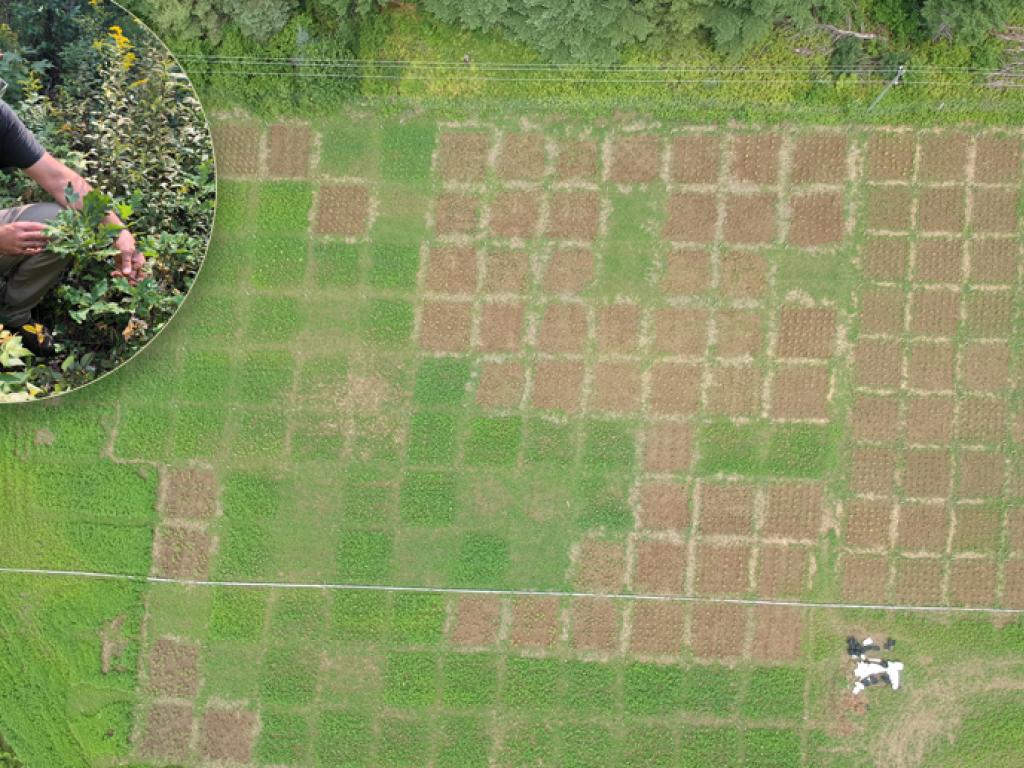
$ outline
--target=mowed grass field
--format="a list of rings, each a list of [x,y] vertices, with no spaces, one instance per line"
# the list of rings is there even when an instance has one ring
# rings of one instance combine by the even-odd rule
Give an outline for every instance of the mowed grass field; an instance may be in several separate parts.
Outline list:
[[[251,588],[0,575],[0,682],[0,731],[30,765],[487,766],[820,766],[1013,764],[1021,734],[1022,624],[1018,616],[715,602],[718,598],[851,605],[1024,609],[1024,530],[1021,258],[1021,132],[956,129],[685,126],[619,113],[597,121],[541,113],[453,116],[366,107],[326,120],[266,124],[238,113],[212,116],[219,174],[216,234],[197,287],[169,329],[129,367],[77,394],[0,412],[5,444],[0,564],[198,580],[347,585],[369,589]],[[905,692],[849,697],[844,638],[849,634],[893,635],[908,669]]]

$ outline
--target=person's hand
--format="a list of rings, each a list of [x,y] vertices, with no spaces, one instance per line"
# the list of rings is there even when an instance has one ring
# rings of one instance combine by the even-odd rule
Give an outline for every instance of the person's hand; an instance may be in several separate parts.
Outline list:
[[[40,253],[49,241],[45,234],[46,224],[41,222],[29,221],[18,221],[0,226],[0,255],[13,256],[30,256]]]
[[[122,276],[126,278],[130,284],[135,285],[142,277],[142,272],[145,261],[144,255],[136,247],[134,238],[127,229],[122,229],[114,243],[119,252],[117,259],[117,268],[110,273],[112,277]]]

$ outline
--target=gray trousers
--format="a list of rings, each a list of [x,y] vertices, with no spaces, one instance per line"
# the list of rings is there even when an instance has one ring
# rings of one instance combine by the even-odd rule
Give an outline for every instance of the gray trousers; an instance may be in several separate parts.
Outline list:
[[[69,260],[44,250],[36,254],[12,256],[0,254],[0,280],[4,281],[0,289],[0,323],[10,326],[18,326],[30,320],[32,310],[39,304],[46,292],[56,284]],[[62,208],[55,203],[37,203],[0,210],[0,225],[21,221],[47,222],[55,217]]]

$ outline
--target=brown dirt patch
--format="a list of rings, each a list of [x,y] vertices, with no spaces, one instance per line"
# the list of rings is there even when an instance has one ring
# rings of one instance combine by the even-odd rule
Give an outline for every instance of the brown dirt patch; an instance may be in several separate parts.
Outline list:
[[[709,313],[706,309],[666,307],[656,310],[654,321],[655,330],[654,351],[661,354],[702,356],[707,343],[707,329]]]
[[[666,203],[666,217],[661,236],[666,240],[680,242],[709,243],[714,242],[717,217],[717,203],[714,193],[678,192],[670,195]]]
[[[826,366],[780,366],[777,370],[772,384],[771,405],[771,417],[775,419],[821,419],[828,418],[828,399],[830,384],[830,376]]]
[[[468,350],[470,343],[471,313],[472,305],[468,302],[452,302],[428,301],[423,304],[419,340],[421,348],[433,351],[444,351],[455,352]]]
[[[978,391],[998,391],[1008,387],[1009,369],[1009,349],[1006,342],[971,342],[964,347],[962,357],[963,384],[970,389]]]
[[[199,648],[197,644],[162,636],[155,641],[149,653],[148,670],[148,688],[156,694],[174,697],[189,698],[194,697],[198,692],[198,668]]]
[[[658,414],[691,415],[696,413],[700,404],[701,384],[701,367],[696,365],[677,363],[656,363],[651,368],[650,391],[649,402],[652,412]]]
[[[474,233],[478,230],[480,209],[478,195],[455,192],[446,192],[440,194],[436,200],[434,216],[435,220],[435,231],[440,235],[467,233]]]
[[[562,142],[559,146],[556,162],[556,174],[560,179],[568,180],[593,179],[597,174],[598,150],[596,142],[589,140],[571,140]]]
[[[638,601],[633,603],[629,648],[632,653],[644,655],[678,655],[682,650],[685,612],[683,603],[660,601]]]
[[[882,339],[861,339],[854,348],[854,368],[856,385],[865,387],[891,389],[899,388],[903,363],[901,344],[897,341]]]
[[[101,649],[101,672],[105,675],[115,672],[130,671],[125,656],[129,646],[130,642],[124,631],[126,618],[123,614],[117,616],[105,624],[100,631]]]
[[[841,588],[843,599],[853,601],[874,603],[884,601],[887,574],[886,557],[879,555],[869,555],[847,554],[842,557],[842,575]]]
[[[442,179],[457,181],[482,181],[487,175],[488,156],[492,138],[489,133],[475,132],[447,132],[440,135],[437,159],[438,172]]]
[[[924,232],[936,232],[959,233],[963,230],[965,218],[965,199],[963,187],[939,187],[922,189],[919,195],[918,212],[918,229]]]
[[[365,233],[368,221],[370,196],[368,188],[362,185],[340,184],[325,184],[320,187],[316,221],[316,233],[321,234],[356,236]]]
[[[203,757],[209,760],[250,763],[258,726],[255,713],[243,710],[209,709],[204,714],[201,731],[200,750]]]
[[[1017,221],[1016,213],[1020,199],[1019,191],[1015,189],[1002,189],[974,188],[973,193],[973,200],[971,224],[975,232],[982,233],[1012,233],[1016,231]]]
[[[988,284],[1011,285],[1015,283],[1017,277],[1019,253],[1019,246],[1016,239],[992,238],[970,240],[970,281],[977,283]]]
[[[560,602],[558,597],[537,597],[531,596],[514,598],[511,604],[512,620],[510,638],[512,645],[522,647],[552,647],[558,639],[560,627]]]
[[[900,281],[904,279],[909,253],[909,242],[906,238],[890,237],[867,238],[862,250],[862,269],[865,276],[870,279],[880,281]]]
[[[808,568],[808,549],[802,546],[770,545],[762,546],[760,554],[758,585],[758,595],[767,598],[797,598],[804,592]]]
[[[571,636],[573,647],[581,650],[614,651],[618,649],[621,622],[619,605],[615,600],[604,598],[578,598],[573,600],[571,608],[572,631]]]
[[[915,136],[911,133],[874,132],[869,136],[867,150],[867,174],[869,179],[877,181],[882,180],[908,180],[913,170],[915,147]]]
[[[640,343],[640,307],[636,304],[610,304],[597,310],[597,347],[600,352],[635,352]]]
[[[754,625],[751,655],[755,661],[792,661],[801,658],[804,627],[804,617],[800,608],[786,606],[754,606],[752,619]]]
[[[812,307],[785,306],[780,309],[776,355],[782,358],[805,358],[828,359],[832,353],[836,331],[836,311],[828,307]]]
[[[488,251],[484,256],[485,272],[482,288],[485,293],[494,294],[510,293],[517,294],[525,294],[529,285],[530,268],[528,255],[524,251],[506,250]]]
[[[677,249],[666,255],[664,270],[659,283],[660,290],[666,295],[673,296],[701,294],[711,287],[711,257],[707,251],[699,249]]]
[[[907,401],[907,441],[912,444],[948,444],[953,438],[954,402],[952,397],[918,397],[910,396]]]
[[[959,458],[959,478],[957,493],[962,498],[988,498],[1000,496],[1006,479],[1006,461],[1003,453],[971,450],[961,452]]]
[[[212,137],[216,153],[216,170],[218,175],[226,177],[243,176],[252,176],[258,174],[260,165],[259,150],[261,131],[259,124],[246,122],[234,122],[230,123],[214,123],[211,128]]]
[[[187,469],[168,469],[162,474],[163,488],[162,515],[166,518],[208,520],[214,517],[217,511],[218,484],[213,470],[198,468]]]
[[[702,534],[728,534],[749,535],[752,529],[754,514],[754,490],[751,485],[739,483],[704,483],[699,487],[701,503],[700,530]]]
[[[730,167],[731,174],[736,181],[759,184],[774,184],[778,179],[780,136],[772,131],[746,134],[739,134],[734,137]]]
[[[1010,419],[1009,404],[1004,399],[993,399],[974,396],[968,396],[961,399],[957,434],[962,442],[977,444],[995,444],[1001,442]]]
[[[851,454],[851,467],[850,482],[852,490],[856,493],[888,495],[892,493],[894,484],[894,473],[896,458],[896,451],[887,448],[865,447],[856,447]]]
[[[911,294],[910,331],[913,335],[947,337],[952,336],[956,331],[959,319],[960,295],[958,291],[941,288],[915,289]]]
[[[992,560],[972,559],[961,559],[952,561],[950,568],[949,599],[950,605],[979,606],[991,606],[995,604],[996,579],[996,565]]]
[[[158,527],[154,538],[153,557],[156,575],[184,579],[204,579],[208,574],[211,541],[208,534],[193,529],[163,525]]]
[[[912,559],[902,558],[897,561],[895,571],[894,598],[896,602],[908,605],[941,605],[943,566],[942,560],[917,558]]]
[[[663,145],[662,137],[655,135],[634,135],[617,138],[612,144],[612,160],[609,174],[612,181],[625,184],[650,182],[658,178],[660,174]]]
[[[148,712],[140,746],[140,752],[142,757],[185,762],[188,758],[193,726],[193,710],[191,704],[155,703]]]
[[[546,307],[541,322],[538,337],[538,348],[543,351],[553,353],[582,352],[586,346],[587,334],[587,324],[586,309],[583,305],[568,303],[552,303]]]
[[[672,137],[669,173],[671,181],[678,183],[715,183],[718,179],[720,160],[720,136],[712,134],[680,134]]]
[[[515,351],[521,347],[524,327],[525,313],[524,305],[519,302],[487,302],[482,305],[481,310],[479,333],[480,347],[486,352]]]
[[[856,440],[878,442],[894,440],[898,438],[900,425],[899,402],[895,397],[884,395],[857,395],[854,400],[851,413],[853,435]]]
[[[844,217],[843,194],[839,191],[794,195],[791,200],[791,223],[788,234],[789,243],[798,247],[814,247],[833,244],[841,241],[844,233]]]
[[[944,504],[909,503],[900,506],[897,530],[897,545],[901,550],[915,552],[921,551],[940,554],[945,551],[949,527],[949,515]]]
[[[501,602],[498,597],[487,595],[462,595],[457,598],[455,606],[455,616],[450,636],[453,643],[465,646],[481,646],[490,645],[496,642],[501,622]]]
[[[269,141],[268,170],[271,176],[293,178],[306,178],[309,174],[309,167],[311,143],[311,133],[308,126],[301,124],[278,123],[270,126],[268,135]]]
[[[635,562],[632,586],[635,592],[646,594],[678,594],[682,592],[687,560],[686,545],[667,541],[642,539],[635,542]]]
[[[908,186],[869,186],[867,191],[866,208],[864,216],[866,224],[869,229],[881,231],[906,231],[910,229],[912,204],[912,189]]]
[[[1006,182],[1015,183],[1019,181],[1019,171],[1021,164],[1021,145],[1019,137],[991,135],[977,136],[974,176],[975,181],[983,183],[999,183]]]
[[[819,483],[792,481],[769,485],[767,491],[767,504],[762,532],[766,536],[775,536],[806,539],[817,538],[825,506],[823,486]]]
[[[845,506],[844,538],[846,545],[853,547],[876,548],[888,546],[890,523],[893,505],[890,501],[860,499],[853,499]]]
[[[1008,338],[1012,333],[1015,316],[1014,295],[1012,291],[974,291],[964,296],[966,327],[970,335],[980,337]]]
[[[596,237],[598,228],[601,207],[599,193],[588,190],[557,190],[551,194],[547,236],[557,239],[591,241]]]
[[[747,591],[749,586],[749,571],[750,547],[741,545],[722,545],[702,543],[698,546],[697,561],[696,592],[706,595],[738,595]]]
[[[719,311],[715,316],[716,330],[716,353],[717,357],[755,356],[760,353],[764,345],[764,319],[761,313],[755,310],[727,309]]]
[[[602,593],[617,593],[621,591],[624,583],[625,567],[625,555],[624,546],[620,543],[589,538],[581,542],[575,566],[575,583],[580,590]]]
[[[966,179],[966,168],[968,144],[968,137],[964,134],[943,132],[935,134],[925,134],[920,137],[920,157],[917,177],[922,181],[942,182],[947,181],[962,181]]]
[[[1003,596],[1002,605],[1009,608],[1024,608],[1024,561],[1016,560],[1005,563]]]
[[[559,248],[551,256],[546,267],[543,280],[543,290],[548,293],[559,294],[578,293],[588,287],[594,277],[594,256],[588,249],[572,248]]]
[[[690,513],[687,488],[683,483],[652,481],[640,484],[638,492],[639,502],[637,513],[639,528],[647,530],[671,530],[682,531],[690,526]]]
[[[692,622],[692,643],[694,655],[700,658],[734,658],[742,655],[747,621],[746,606],[729,604],[698,604],[693,607]]]
[[[503,139],[496,163],[496,169],[499,177],[505,180],[526,180],[535,181],[543,178],[546,162],[545,140],[543,134],[537,132],[507,133]]]
[[[927,283],[960,283],[964,248],[964,241],[959,238],[921,238],[918,242],[914,267],[914,280]]]
[[[720,258],[720,289],[726,297],[734,299],[760,299],[765,296],[768,285],[768,262],[761,254],[747,251],[724,252]]]
[[[973,552],[994,553],[999,545],[1001,518],[1000,512],[994,509],[969,505],[958,505],[956,509],[956,522],[952,544],[955,551],[962,552]]]
[[[583,363],[574,361],[542,360],[537,363],[534,376],[532,399],[534,407],[542,409],[560,410],[571,413],[579,411],[584,369]]]
[[[486,408],[517,408],[521,401],[525,383],[524,367],[520,362],[512,361],[505,362],[483,362],[476,397],[477,404]]]
[[[870,287],[862,290],[860,298],[861,312],[860,311],[861,332],[867,334],[884,334],[897,335],[903,332],[904,318],[905,295],[900,288]]]
[[[842,183],[847,178],[847,136],[837,133],[817,133],[798,136],[794,144],[790,177],[791,181],[796,184],[809,183]]]
[[[598,362],[593,367],[593,386],[590,404],[592,410],[621,413],[633,413],[640,410],[642,390],[640,364],[636,363]]]
[[[906,496],[919,498],[938,497],[946,497],[949,493],[951,474],[951,461],[948,451],[938,449],[914,448],[907,450],[902,485]]]
[[[490,231],[495,237],[528,239],[536,234],[540,202],[538,194],[531,190],[502,190],[496,194],[490,208]]]
[[[910,346],[908,369],[908,383],[911,388],[926,391],[947,391],[953,389],[954,361],[954,346],[947,342],[915,342]]]
[[[693,430],[688,423],[667,422],[654,422],[648,425],[646,435],[646,446],[644,460],[644,469],[649,472],[660,473],[684,472],[689,470],[692,459]]]
[[[775,241],[777,225],[775,193],[756,193],[754,194],[736,194],[727,196],[723,234],[724,240],[729,243],[740,244],[769,244]]]
[[[760,413],[762,384],[762,374],[759,368],[751,366],[717,366],[712,369],[707,403],[708,411],[713,414],[732,416],[750,416]]]

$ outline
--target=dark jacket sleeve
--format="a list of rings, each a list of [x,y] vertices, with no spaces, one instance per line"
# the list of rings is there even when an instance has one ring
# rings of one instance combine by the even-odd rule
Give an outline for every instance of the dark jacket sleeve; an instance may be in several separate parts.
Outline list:
[[[0,167],[15,167],[23,169],[32,165],[44,155],[44,149],[35,137],[6,102],[0,100]]]

